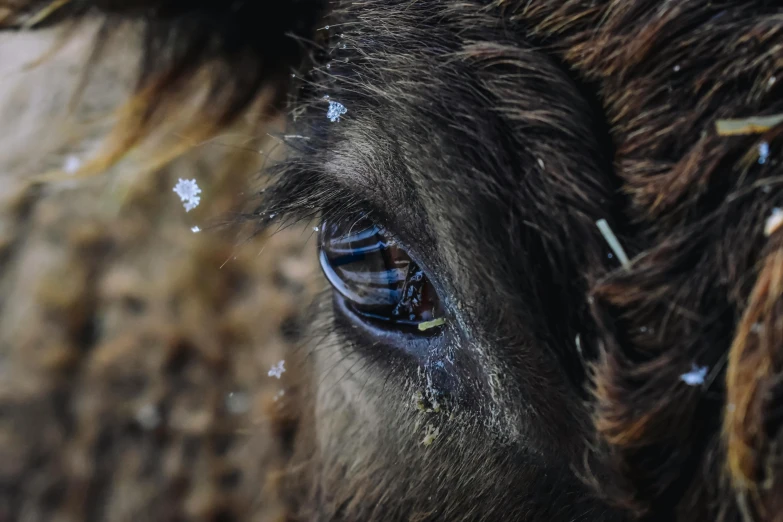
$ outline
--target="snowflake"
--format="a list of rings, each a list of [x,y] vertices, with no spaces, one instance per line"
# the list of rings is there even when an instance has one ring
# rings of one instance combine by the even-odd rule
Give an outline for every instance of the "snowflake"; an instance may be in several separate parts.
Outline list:
[[[72,174],[79,170],[81,166],[81,161],[76,155],[70,155],[66,157],[63,165],[63,169],[67,174]]]
[[[707,366],[700,367],[693,364],[691,366],[691,371],[680,375],[680,380],[691,386],[697,386],[703,384],[708,370]]]
[[[770,215],[766,220],[765,224],[764,231],[765,236],[769,237],[771,235],[783,225],[783,210],[777,207],[774,207]]]
[[[191,230],[193,233],[197,233],[201,231],[201,229],[197,226],[193,226],[191,229]]]
[[[770,150],[769,143],[765,141],[759,144],[758,149],[759,156],[758,161],[759,164],[765,164],[768,159],[770,154]]]
[[[273,377],[280,379],[283,372],[285,372],[284,364],[285,360],[280,360],[277,364],[273,365],[268,372],[268,376]]]
[[[342,104],[338,102],[333,101],[329,101],[329,106],[328,110],[327,115],[330,121],[335,122],[340,121],[340,116],[344,115],[347,111],[347,108]]]
[[[200,202],[200,198],[199,194],[202,192],[195,179],[191,180],[184,180],[180,178],[173,190],[180,198],[184,205],[186,212],[188,212],[198,206]]]

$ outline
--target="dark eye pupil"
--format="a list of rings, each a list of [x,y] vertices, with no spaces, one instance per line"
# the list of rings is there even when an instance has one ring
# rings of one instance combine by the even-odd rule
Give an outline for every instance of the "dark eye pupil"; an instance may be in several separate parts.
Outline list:
[[[403,248],[388,236],[383,228],[363,220],[348,226],[325,224],[321,227],[320,246],[320,260],[325,275],[333,286],[350,304],[357,312],[370,318],[412,325],[432,320],[438,316],[438,297],[424,273],[408,255]]]

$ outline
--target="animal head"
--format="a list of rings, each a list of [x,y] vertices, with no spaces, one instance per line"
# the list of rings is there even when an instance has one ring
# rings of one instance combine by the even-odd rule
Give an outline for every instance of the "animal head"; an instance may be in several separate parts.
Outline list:
[[[197,128],[206,135],[239,118],[256,99],[264,102],[260,120],[282,111],[287,116],[287,158],[269,168],[270,182],[250,219],[315,220],[321,262],[329,287],[318,301],[300,381],[303,397],[291,464],[290,501],[293,513],[310,520],[777,520],[781,515],[778,472],[780,427],[783,255],[776,205],[780,205],[783,22],[780,7],[770,2],[537,1],[369,0],[362,2],[139,2],[69,2],[49,12],[44,2],[23,2],[8,9],[5,24],[16,27],[101,13],[109,24],[133,17],[148,31],[138,94],[106,157],[110,161],[182,107],[178,93],[197,84],[207,92]]]

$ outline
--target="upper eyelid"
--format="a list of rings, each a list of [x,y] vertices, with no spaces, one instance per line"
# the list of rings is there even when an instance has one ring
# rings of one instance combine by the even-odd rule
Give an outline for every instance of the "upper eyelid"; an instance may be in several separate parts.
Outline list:
[[[384,228],[386,232],[415,256],[420,266],[433,268],[432,258],[435,253],[434,238],[427,239],[416,231],[427,226],[423,222],[427,217],[414,218],[393,214],[393,208],[386,210],[386,202],[394,206],[394,199],[382,199],[382,195],[372,189],[349,184],[346,179],[335,178],[334,174],[325,169],[310,169],[298,158],[292,161],[283,163],[277,173],[278,178],[271,186],[269,205],[263,205],[263,211],[278,213],[278,218],[294,221],[306,221],[318,214],[321,221],[340,221],[344,223],[350,221],[352,226],[363,217],[371,219],[375,224]],[[419,223],[415,230],[402,220]],[[431,252],[425,252],[430,242],[434,245]]]
[[[444,266],[438,256],[436,240],[424,241],[420,238],[409,236],[409,229],[399,222],[400,216],[391,215],[353,187],[348,186],[322,172],[315,174],[311,172],[302,171],[288,173],[293,176],[299,175],[311,177],[312,181],[300,194],[285,194],[284,189],[273,196],[274,208],[266,208],[262,210],[280,213],[277,219],[289,219],[293,221],[309,221],[317,214],[321,225],[328,221],[350,222],[352,227],[363,218],[368,218],[375,224],[383,228],[388,236],[404,248],[413,261],[426,273],[435,287],[443,291],[450,285],[443,286],[449,276],[435,267]],[[303,183],[300,181],[293,184],[297,190],[302,190]]]
[[[415,262],[428,276],[433,283],[437,285],[433,263],[418,246],[415,242],[409,241],[404,235],[404,230],[401,232],[395,227],[393,223],[383,217],[381,212],[369,205],[371,209],[359,215],[355,215],[352,219],[347,216],[342,216],[343,220],[353,219],[353,221],[352,226],[359,222],[361,219],[368,218],[370,222],[379,227],[383,228],[385,236],[402,246],[413,262]],[[327,222],[327,219],[322,219],[322,223]]]
[[[432,274],[436,260],[431,258],[437,253],[435,247],[428,253],[424,247],[426,242],[420,237],[415,237],[405,223],[399,221],[405,217],[391,214],[356,189],[333,179],[329,179],[328,183],[334,186],[342,201],[327,203],[320,208],[322,221],[333,220],[338,220],[345,224],[350,220],[352,225],[364,218],[368,218],[372,223],[384,229],[387,236],[394,240],[404,247],[409,254],[427,273]],[[346,205],[346,200],[352,200],[350,205]],[[434,245],[437,242],[433,239],[430,243]]]

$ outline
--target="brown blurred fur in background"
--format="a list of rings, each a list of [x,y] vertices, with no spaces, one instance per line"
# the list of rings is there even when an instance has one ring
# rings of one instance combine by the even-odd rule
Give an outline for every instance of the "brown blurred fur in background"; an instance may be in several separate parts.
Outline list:
[[[92,53],[101,23],[89,19],[74,27],[0,33],[0,248],[0,521],[80,521],[271,520],[282,516],[274,464],[284,456],[272,433],[286,427],[280,416],[287,400],[285,383],[266,374],[296,341],[295,332],[314,288],[310,229],[260,233],[220,225],[233,213],[241,210],[250,187],[258,186],[257,173],[277,142],[244,119],[203,143],[188,142],[189,151],[164,168],[144,171],[155,151],[139,147],[101,176],[69,179],[77,169],[99,154],[118,108],[127,101],[136,85],[142,41],[138,25],[118,24],[101,57]],[[200,206],[188,213],[172,189],[179,178],[197,180],[202,190]],[[176,128],[168,128],[159,140],[184,141]],[[36,175],[59,172],[52,183],[35,184]]]

